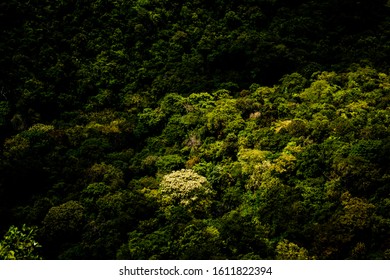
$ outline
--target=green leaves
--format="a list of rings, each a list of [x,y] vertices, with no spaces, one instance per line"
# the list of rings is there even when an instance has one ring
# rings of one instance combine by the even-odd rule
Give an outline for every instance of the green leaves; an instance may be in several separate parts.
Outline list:
[[[35,260],[42,259],[36,251],[42,246],[35,240],[37,232],[37,227],[31,227],[24,225],[20,228],[12,225],[4,236],[0,241],[0,260]]]
[[[45,236],[57,242],[62,239],[71,239],[80,232],[82,226],[84,222],[84,209],[82,205],[78,202],[74,201],[69,201],[58,206],[55,206],[50,209],[46,215],[43,221]]]
[[[294,243],[290,242],[287,240],[283,240],[278,243],[278,244],[276,248],[276,259],[281,260],[308,260],[312,258],[310,257],[309,256],[308,251],[304,248],[299,247],[299,246]]]
[[[98,1],[83,5],[77,1],[7,1],[0,11],[6,22],[0,43],[0,129],[4,130],[0,137],[0,220],[6,225],[32,222],[42,226],[38,231],[44,246],[43,255],[50,258],[213,258],[285,258],[290,259],[321,258],[388,257],[389,207],[389,174],[388,159],[390,155],[389,66],[389,20],[384,2],[354,1],[183,1],[179,2],[162,0]],[[13,247],[1,252],[9,258],[16,258],[18,253]]]

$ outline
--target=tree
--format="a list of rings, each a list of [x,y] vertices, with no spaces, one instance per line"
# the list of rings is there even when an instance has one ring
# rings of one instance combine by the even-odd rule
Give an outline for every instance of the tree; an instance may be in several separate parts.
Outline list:
[[[37,249],[42,246],[35,240],[37,232],[37,228],[28,226],[24,224],[21,229],[15,226],[11,226],[0,242],[0,260],[36,260],[41,258],[37,253]]]
[[[276,259],[283,260],[307,260],[312,259],[309,255],[307,250],[304,248],[300,247],[296,244],[287,240],[283,239],[285,240],[280,241],[277,246],[276,249]]]
[[[78,202],[74,201],[69,201],[58,206],[55,206],[50,209],[46,215],[43,221],[45,237],[56,240],[59,239],[70,239],[76,235],[79,232],[84,221],[84,209],[82,205]]]
[[[216,103],[216,107],[206,115],[207,119],[207,128],[209,132],[218,137],[223,138],[230,133],[236,133],[241,130],[244,126],[244,122],[241,116],[239,111],[236,106],[236,100],[231,98],[227,99],[227,97],[223,96],[224,98],[217,101]]]
[[[164,176],[161,182],[156,196],[162,207],[176,206],[180,206],[188,210],[190,212],[199,213],[205,213],[212,203],[211,199],[214,193],[206,178],[198,174],[194,171],[190,169],[181,169]]]

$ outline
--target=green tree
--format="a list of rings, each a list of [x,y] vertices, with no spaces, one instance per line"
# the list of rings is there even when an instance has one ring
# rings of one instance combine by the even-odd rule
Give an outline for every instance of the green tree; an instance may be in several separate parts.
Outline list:
[[[37,227],[31,227],[24,225],[19,229],[19,228],[15,226],[11,226],[0,242],[0,259],[5,260],[34,260],[41,259],[37,251],[41,246],[36,240],[37,231]]]
[[[313,259],[309,256],[308,251],[304,248],[300,247],[296,244],[287,240],[283,240],[279,242],[278,243],[276,249],[276,259],[283,260],[308,260]]]
[[[75,201],[69,201],[58,206],[55,206],[50,209],[46,215],[43,221],[43,226],[44,236],[50,239],[59,240],[63,238],[66,239],[71,239],[78,233],[79,233],[84,222],[84,208],[79,202]]]

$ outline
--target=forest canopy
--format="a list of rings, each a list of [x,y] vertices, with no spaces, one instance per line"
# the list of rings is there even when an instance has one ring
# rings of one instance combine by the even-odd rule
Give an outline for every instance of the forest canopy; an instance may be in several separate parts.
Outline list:
[[[305,0],[181,1],[177,2],[149,0],[127,1],[11,1],[1,4],[0,78],[0,259],[390,259],[390,72],[390,5],[388,1],[313,1]]]

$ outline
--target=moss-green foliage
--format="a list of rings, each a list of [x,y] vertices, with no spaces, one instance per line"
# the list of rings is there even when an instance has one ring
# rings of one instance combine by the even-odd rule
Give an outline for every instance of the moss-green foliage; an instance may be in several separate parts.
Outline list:
[[[288,242],[288,240],[283,240],[278,243],[278,244],[276,248],[276,252],[277,254],[276,259],[283,260],[309,260],[310,258],[306,249],[302,248],[301,248],[297,245],[291,242]]]
[[[76,1],[7,1],[0,9],[3,26],[0,43],[0,233],[27,240],[19,253],[2,241],[1,254],[8,258],[37,258],[28,240],[38,240],[43,258],[82,259],[260,259],[389,259],[390,245],[390,208],[389,195],[390,119],[389,106],[390,16],[385,1],[202,1],[91,1],[87,4]],[[38,227],[19,230],[12,225],[32,224]]]

